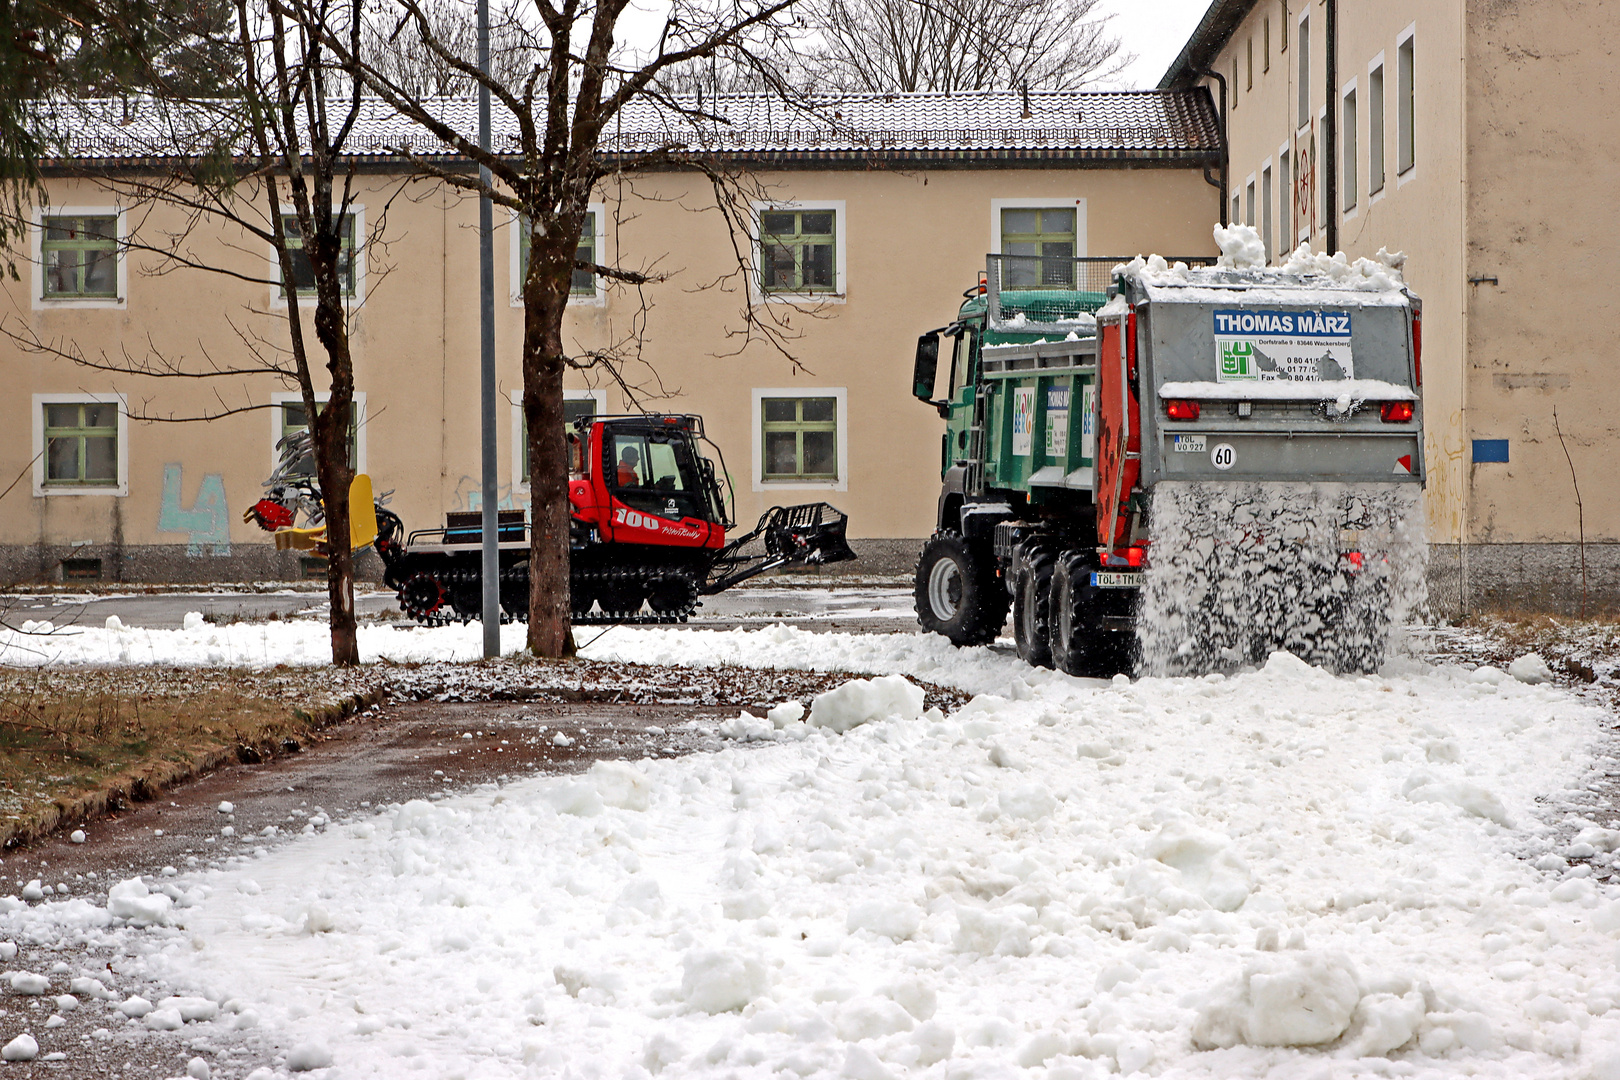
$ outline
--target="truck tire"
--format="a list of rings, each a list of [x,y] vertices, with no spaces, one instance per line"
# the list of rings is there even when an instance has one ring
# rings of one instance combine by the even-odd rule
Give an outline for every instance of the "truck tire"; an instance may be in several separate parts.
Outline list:
[[[1074,676],[1105,678],[1121,673],[1131,673],[1134,647],[1134,633],[1107,626],[1104,620],[1110,605],[1091,584],[1091,561],[1083,554],[1070,552],[1060,557],[1052,577],[1049,624],[1052,659],[1059,670]]]
[[[1019,561],[1022,568],[1019,574],[1016,594],[1013,600],[1013,620],[1018,656],[1031,666],[1051,668],[1053,664],[1049,621],[1051,608],[1050,591],[1054,571],[1052,558],[1048,551],[1036,550],[1026,554]]]
[[[940,531],[925,543],[916,569],[915,588],[915,607],[920,623],[925,630],[943,635],[958,647],[987,644],[995,640],[1005,622],[1010,600],[996,578],[994,562],[990,558],[976,555],[960,535],[951,531]]]

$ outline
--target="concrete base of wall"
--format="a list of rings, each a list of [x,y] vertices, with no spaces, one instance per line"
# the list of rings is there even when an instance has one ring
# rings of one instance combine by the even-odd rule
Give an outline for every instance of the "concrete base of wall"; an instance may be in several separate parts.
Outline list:
[[[1574,544],[1479,544],[1462,549],[1460,545],[1431,545],[1429,575],[1430,606],[1435,617],[1449,619],[1476,612],[1529,612],[1574,615],[1581,609],[1580,548]],[[298,580],[323,563],[306,563],[307,555],[262,544],[238,544],[226,555],[190,552],[185,545],[114,546],[0,546],[0,583],[11,585],[63,583],[65,560],[100,560],[101,582],[186,584],[191,583]],[[794,572],[832,578],[877,575],[910,576],[924,539],[851,539],[857,560]],[[1620,542],[1586,544],[1586,612],[1592,616],[1620,614]],[[357,578],[380,583],[382,568],[377,555],[369,549],[358,556]]]

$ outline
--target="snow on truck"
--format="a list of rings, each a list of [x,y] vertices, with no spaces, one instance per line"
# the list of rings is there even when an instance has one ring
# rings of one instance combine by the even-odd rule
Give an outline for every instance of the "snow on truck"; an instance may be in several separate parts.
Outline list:
[[[1112,267],[1110,283],[1087,289],[1085,260],[993,255],[951,324],[920,336],[912,392],[945,418],[937,530],[924,546],[915,576],[916,609],[922,626],[960,645],[988,643],[999,634],[1011,608],[1018,653],[1028,662],[1079,675],[1194,673],[1261,660],[1278,647],[1337,670],[1371,670],[1382,662],[1391,626],[1423,593],[1419,496],[1424,479],[1421,389],[1421,305],[1402,283],[1397,255],[1353,262],[1299,250],[1281,268],[1268,268],[1252,228],[1216,229],[1224,255],[1212,266],[1170,265],[1157,257]],[[948,365],[946,395],[934,398],[941,361]]]
[[[700,416],[645,414],[577,419],[570,433],[570,598],[573,623],[684,623],[704,597],[778,567],[839,562],[856,558],[846,541],[847,516],[826,502],[768,509],[751,532],[727,538],[734,523],[729,486],[699,449],[706,440]],[[407,532],[400,518],[384,507],[388,492],[373,501],[369,476],[360,474],[351,490],[351,544],[374,546],[384,563],[384,583],[397,591],[400,609],[420,624],[439,625],[481,617],[482,512],[449,512],[444,527]],[[307,431],[282,439],[280,465],[265,485],[265,496],[244,515],[276,535],[277,547],[323,551],[322,500],[313,472]],[[496,512],[502,618],[526,619],[528,610],[530,536],[523,509]],[[309,525],[293,527],[301,515]]]

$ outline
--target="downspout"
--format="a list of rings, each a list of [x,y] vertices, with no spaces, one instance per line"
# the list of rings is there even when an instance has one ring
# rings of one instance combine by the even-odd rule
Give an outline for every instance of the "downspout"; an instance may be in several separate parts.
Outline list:
[[[1220,145],[1220,178],[1218,182],[1210,177],[1208,165],[1204,166],[1204,177],[1206,182],[1219,189],[1220,205],[1219,221],[1223,227],[1229,224],[1228,215],[1229,143],[1227,133],[1227,80],[1221,73],[1208,69],[1195,69],[1191,72],[1194,76],[1212,78],[1218,82],[1220,87],[1219,125]]]
[[[1340,104],[1337,89],[1337,0],[1325,0],[1325,76],[1327,85],[1324,136],[1326,145],[1324,178],[1325,250],[1330,255],[1339,251],[1339,233],[1337,215],[1339,173],[1338,168],[1338,119]]]

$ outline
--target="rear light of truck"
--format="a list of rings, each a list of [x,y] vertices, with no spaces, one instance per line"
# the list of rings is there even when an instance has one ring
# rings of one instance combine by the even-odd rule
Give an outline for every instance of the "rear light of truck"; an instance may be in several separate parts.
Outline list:
[[[1139,568],[1143,566],[1144,562],[1145,552],[1142,547],[1133,546],[1126,550],[1126,561],[1128,566],[1134,568]]]
[[[1408,422],[1414,418],[1414,404],[1410,401],[1387,401],[1382,403],[1380,411],[1383,422],[1390,423]]]
[[[1422,324],[1421,309],[1414,309],[1412,327],[1415,385],[1420,388],[1422,384],[1422,368],[1421,363],[1422,341]]]
[[[1194,421],[1199,420],[1201,409],[1200,403],[1195,400],[1170,399],[1165,404],[1168,418],[1173,420]]]

